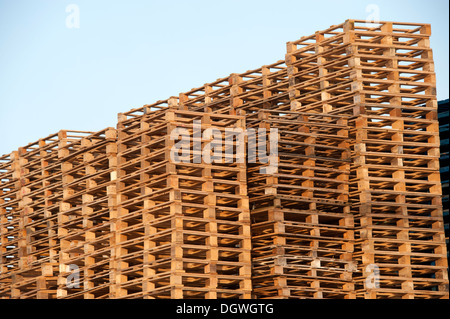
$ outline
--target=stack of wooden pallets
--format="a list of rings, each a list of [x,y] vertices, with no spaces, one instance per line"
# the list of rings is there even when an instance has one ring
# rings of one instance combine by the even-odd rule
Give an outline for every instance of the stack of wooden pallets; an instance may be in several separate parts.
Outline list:
[[[59,151],[59,160],[61,168],[62,182],[62,197],[59,204],[58,223],[59,259],[58,287],[57,298],[75,298],[94,299],[105,298],[109,296],[110,270],[113,242],[111,227],[110,204],[115,201],[114,194],[110,189],[115,183],[114,179],[116,172],[116,129],[108,128],[99,132],[90,134],[73,143],[62,145]]]
[[[119,114],[117,129],[110,128],[97,132],[62,131],[0,158],[0,298],[448,298],[448,274],[439,171],[439,131],[433,58],[429,42],[431,32],[428,24],[384,22],[369,24],[360,20],[348,21],[288,43],[285,59],[239,74],[235,73],[174,97]]]
[[[213,142],[203,132],[212,126],[218,134],[224,135],[227,128],[245,128],[244,116],[236,116],[179,110],[176,97],[164,102],[170,106],[162,110],[150,111],[160,105],[146,106],[144,115],[136,115],[136,111],[120,115],[118,136],[117,217],[115,224],[114,288],[114,298],[207,298],[250,297],[251,292],[250,227],[248,200],[246,189],[246,169],[245,160],[238,164],[234,155],[229,164],[221,158],[210,158],[215,162],[209,163],[196,151],[198,146]],[[191,151],[187,154],[171,152],[176,140],[170,136],[177,132],[188,138],[182,148],[188,147]],[[228,144],[220,146],[224,152],[226,147],[236,148],[238,141],[231,139]],[[198,127],[198,133],[194,125],[194,120]]]
[[[20,172],[19,163],[18,152],[16,151],[8,155],[5,155],[0,158],[0,220],[1,224],[0,233],[0,271],[0,295],[8,298],[11,294],[12,277],[10,275],[12,271],[18,269],[19,265],[19,238],[21,235],[22,224],[20,220],[20,211],[19,207],[20,197],[20,180],[19,176]]]
[[[284,111],[260,110],[256,116],[249,116],[247,125],[265,129],[278,129],[278,168],[276,173],[265,174],[260,170],[268,165],[261,163],[249,165],[249,174],[248,187],[252,212],[252,252],[254,293],[256,297],[329,298],[352,298],[354,293],[352,278],[353,264],[352,260],[353,244],[353,217],[350,213],[348,185],[350,162],[350,155],[347,138],[347,119],[343,116]]]
[[[448,282],[446,250],[443,228],[440,179],[439,172],[439,127],[437,119],[437,106],[434,67],[429,41],[430,25],[399,24],[387,22],[375,31],[362,29],[355,23],[352,42],[352,62],[357,70],[353,79],[353,89],[355,93],[355,122],[352,126],[353,150],[353,209],[357,222],[356,226],[359,230],[355,252],[355,260],[359,261],[364,280],[367,281],[367,269],[375,265],[380,275],[377,284],[368,286],[357,280],[357,294],[372,298],[419,298],[448,297]]]
[[[59,207],[63,194],[61,167],[59,159],[59,151],[63,144],[78,140],[85,132],[60,131],[60,132],[39,140],[24,147],[19,148],[18,152],[12,152],[11,160],[5,168],[6,173],[2,180],[8,181],[5,186],[2,185],[3,191],[10,190],[5,195],[2,210],[2,272],[0,281],[8,283],[1,285],[2,296],[14,298],[50,298],[55,297],[58,277],[56,273],[59,269],[59,241],[58,236],[59,226],[58,217]],[[14,188],[10,187],[11,181],[15,181]]]

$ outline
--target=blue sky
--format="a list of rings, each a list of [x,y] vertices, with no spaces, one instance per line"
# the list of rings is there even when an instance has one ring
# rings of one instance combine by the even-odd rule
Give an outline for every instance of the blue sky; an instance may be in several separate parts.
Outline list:
[[[342,22],[349,18],[366,19],[369,14],[366,9],[369,4],[377,4],[381,21],[432,23],[431,44],[434,52],[439,100],[448,98],[449,4],[448,0],[412,0],[326,1],[282,0],[174,1],[34,0],[0,0],[0,154],[9,153],[19,147],[63,129],[97,131],[109,126],[116,127],[117,113],[170,97],[236,72],[240,73],[284,58],[286,42]],[[79,28],[67,28],[66,20],[70,14],[65,11],[68,4],[75,4],[79,9]]]

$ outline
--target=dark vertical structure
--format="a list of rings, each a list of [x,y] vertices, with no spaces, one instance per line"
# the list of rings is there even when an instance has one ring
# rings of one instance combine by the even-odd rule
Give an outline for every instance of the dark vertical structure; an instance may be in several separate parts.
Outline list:
[[[438,117],[439,123],[440,145],[440,168],[442,191],[442,201],[444,222],[446,242],[447,248],[447,259],[449,255],[449,99],[438,101]]]

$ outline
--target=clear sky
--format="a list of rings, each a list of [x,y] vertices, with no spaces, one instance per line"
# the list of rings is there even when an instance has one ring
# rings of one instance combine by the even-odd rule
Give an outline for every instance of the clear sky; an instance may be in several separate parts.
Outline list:
[[[104,0],[0,0],[0,155],[11,151],[62,129],[97,131],[109,126],[115,127],[118,113],[173,96],[230,74],[244,72],[284,58],[287,42],[343,22],[347,19],[366,19],[374,10],[366,12],[368,5],[375,4],[381,21],[432,23],[431,44],[434,52],[439,100],[449,98],[449,25],[449,0],[368,0],[353,1],[345,0],[271,0],[184,1]]]

